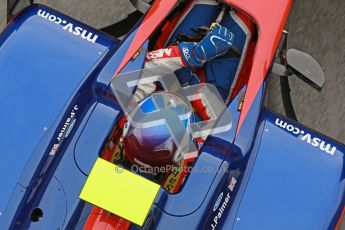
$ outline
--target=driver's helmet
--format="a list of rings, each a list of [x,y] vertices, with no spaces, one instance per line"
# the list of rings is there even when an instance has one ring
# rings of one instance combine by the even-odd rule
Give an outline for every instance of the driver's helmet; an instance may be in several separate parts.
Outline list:
[[[183,159],[184,155],[178,148],[171,133],[170,132],[167,125],[163,123],[157,123],[148,127],[146,126],[136,125],[137,123],[132,121],[125,123],[123,141],[126,158],[133,164],[145,169],[156,167],[173,166],[179,163]],[[167,108],[171,109],[178,114],[181,122],[184,128],[183,133],[187,130],[192,118],[192,111],[189,103],[177,96],[169,93],[161,92],[154,93],[149,97],[140,102],[137,109],[142,111],[146,117],[154,112],[161,111]],[[133,111],[135,115],[137,111]]]

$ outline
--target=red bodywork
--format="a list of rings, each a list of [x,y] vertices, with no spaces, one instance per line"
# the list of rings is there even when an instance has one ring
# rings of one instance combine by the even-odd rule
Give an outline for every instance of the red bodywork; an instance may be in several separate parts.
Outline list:
[[[239,79],[238,83],[233,92],[238,92],[243,86],[247,84],[247,89],[237,129],[238,133],[247,115],[258,92],[264,81],[270,67],[277,48],[292,4],[292,0],[224,0],[224,2],[234,7],[240,12],[249,17],[256,25],[258,32],[258,38],[257,42],[251,42],[248,53],[249,58],[246,58],[241,76],[246,76]],[[156,30],[174,8],[179,0],[156,0],[144,18],[135,35],[132,42],[114,75],[115,78],[137,52],[144,43]],[[128,229],[131,223],[125,220],[95,206],[91,212],[84,226],[84,229]],[[170,24],[164,25],[172,28],[178,20],[173,20]],[[109,160],[110,156],[102,156]]]

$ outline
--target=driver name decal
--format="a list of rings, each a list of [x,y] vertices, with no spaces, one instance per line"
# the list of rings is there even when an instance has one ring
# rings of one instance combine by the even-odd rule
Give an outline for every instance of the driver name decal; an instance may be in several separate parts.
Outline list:
[[[49,153],[50,156],[54,156],[55,155],[64,139],[67,138],[73,129],[75,125],[76,121],[76,114],[78,111],[78,105],[75,105],[69,114],[60,130],[59,134],[57,135],[55,143],[54,143],[52,148]]]
[[[79,26],[76,26],[72,23],[55,15],[49,13],[43,10],[39,9],[37,13],[37,15],[49,21],[63,26],[62,29],[67,31],[72,34],[76,36],[78,36],[85,40],[89,42],[94,43],[97,41],[98,35],[94,35],[94,34]]]
[[[230,183],[227,187],[225,192],[220,193],[214,205],[213,210],[213,214],[211,218],[211,222],[208,228],[209,229],[216,230],[214,229],[219,229],[220,223],[224,217],[225,213],[230,205],[232,194],[235,188],[235,186],[238,180],[234,177],[231,177]]]
[[[298,128],[291,124],[289,124],[285,121],[278,118],[277,118],[275,122],[275,125],[295,135],[298,135],[299,139],[309,144],[314,147],[318,148],[322,151],[328,154],[333,156],[336,151],[336,147],[331,145],[331,144],[326,142],[326,141],[312,135],[312,134]]]

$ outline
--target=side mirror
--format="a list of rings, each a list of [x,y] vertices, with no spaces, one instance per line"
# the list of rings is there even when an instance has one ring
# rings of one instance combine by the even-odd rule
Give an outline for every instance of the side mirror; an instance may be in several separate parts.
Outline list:
[[[285,64],[274,63],[272,69],[272,73],[282,77],[286,77],[290,76],[294,74],[313,87],[318,90],[321,90],[324,85],[325,81],[325,75],[321,67],[317,61],[310,55],[302,51],[294,49],[289,49],[282,60]]]
[[[285,59],[287,64],[287,70],[290,71],[297,76],[315,88],[319,90],[321,90],[324,85],[325,81],[325,75],[319,63],[310,55],[302,51],[294,49],[289,49],[286,53]]]

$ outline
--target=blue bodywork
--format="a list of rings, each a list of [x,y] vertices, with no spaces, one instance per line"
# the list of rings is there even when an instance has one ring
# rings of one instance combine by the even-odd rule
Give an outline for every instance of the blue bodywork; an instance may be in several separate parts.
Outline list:
[[[93,206],[78,198],[87,176],[114,126],[122,114],[120,107],[109,88],[110,82],[136,32],[136,27],[121,42],[44,6],[35,5],[24,10],[0,35],[0,120],[2,153],[0,163],[0,229],[81,229]],[[344,146],[305,127],[269,111],[262,106],[265,90],[264,85],[260,90],[238,134],[235,134],[240,113],[238,106],[245,92],[245,88],[227,105],[234,121],[229,131],[211,136],[207,139],[193,168],[208,172],[190,174],[179,194],[171,194],[162,189],[154,203],[144,229],[322,229],[334,227],[344,206]],[[145,55],[141,55],[128,63],[123,72],[142,69]],[[43,218],[34,223],[29,216],[36,207],[43,211]],[[140,229],[133,224],[131,229]]]

